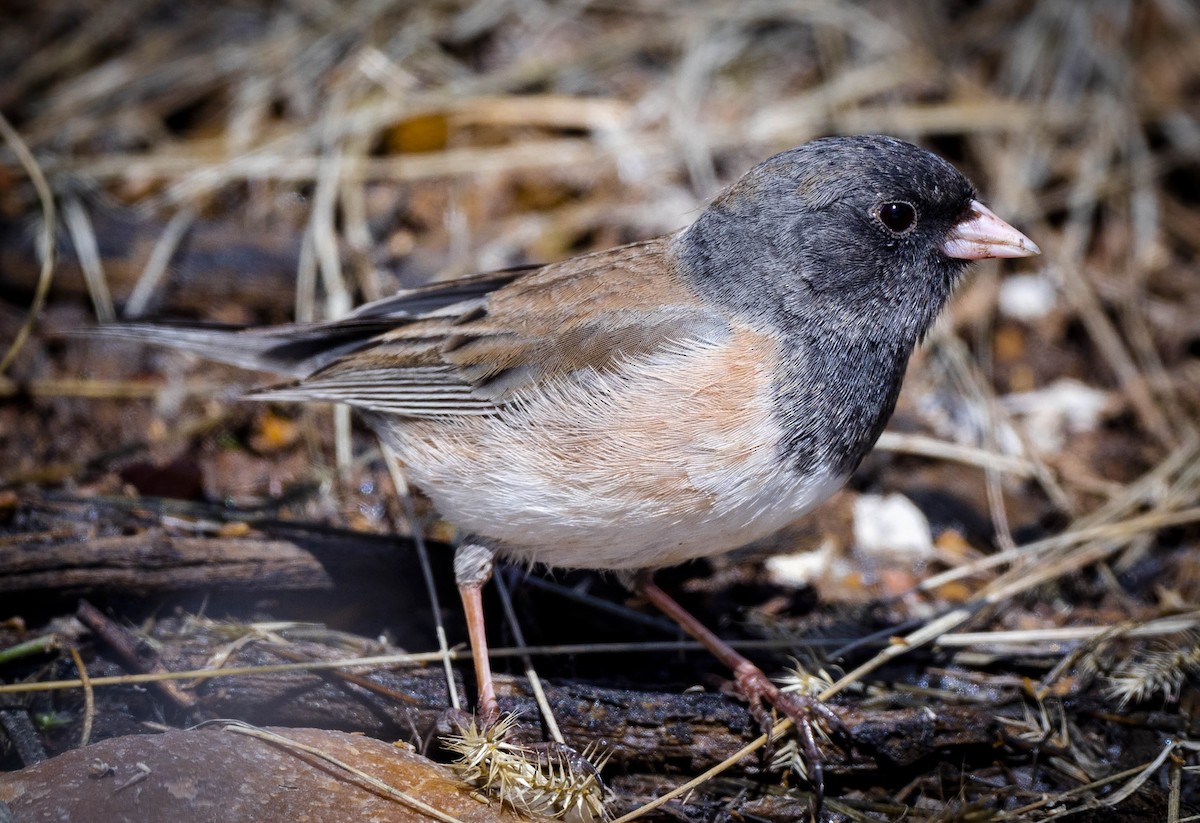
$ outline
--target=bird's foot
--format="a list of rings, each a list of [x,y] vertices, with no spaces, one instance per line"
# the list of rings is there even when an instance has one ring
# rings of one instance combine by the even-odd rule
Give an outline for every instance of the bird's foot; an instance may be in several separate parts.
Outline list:
[[[749,711],[769,738],[776,720],[770,708],[790,719],[795,726],[804,762],[804,773],[814,792],[813,818],[819,817],[824,795],[824,757],[817,743],[817,737],[828,738],[826,732],[842,738],[848,737],[845,725],[833,709],[814,696],[804,693],[783,691],[759,668],[748,663],[738,667],[734,672],[736,688],[749,703]]]

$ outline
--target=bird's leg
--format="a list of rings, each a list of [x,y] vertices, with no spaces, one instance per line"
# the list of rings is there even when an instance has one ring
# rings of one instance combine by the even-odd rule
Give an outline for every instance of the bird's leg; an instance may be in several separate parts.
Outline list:
[[[814,791],[814,815],[818,815],[823,798],[823,759],[816,742],[815,722],[818,717],[833,731],[844,732],[844,725],[834,711],[813,696],[783,692],[762,670],[720,638],[654,583],[649,572],[636,578],[635,589],[694,638],[732,671],[737,688],[747,700],[752,714],[769,733],[772,723],[764,702],[792,720],[801,739],[810,781]]]
[[[454,557],[454,566],[456,582],[463,604],[477,682],[478,711],[481,722],[487,727],[498,721],[500,715],[491,673],[482,600],[482,587],[491,578],[496,552],[494,548],[476,540],[468,539],[457,548]]]

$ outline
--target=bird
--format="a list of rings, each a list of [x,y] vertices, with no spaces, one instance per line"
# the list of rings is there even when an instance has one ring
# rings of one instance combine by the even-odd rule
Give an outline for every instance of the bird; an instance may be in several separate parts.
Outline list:
[[[99,333],[160,344],[288,379],[249,395],[255,400],[345,403],[357,410],[404,466],[405,474],[462,535],[453,560],[476,670],[478,711],[486,722],[500,716],[489,667],[481,592],[497,558],[555,569],[595,569],[628,575],[639,592],[704,644],[729,668],[757,718],[772,708],[797,721],[819,802],[822,776],[812,721],[836,723],[836,713],[778,688],[759,668],[712,633],[652,581],[653,570],[734,550],[791,524],[840,488],[872,447],[894,409],[909,358],[975,259],[1037,256],[1039,246],[987,208],[968,179],[944,158],[908,142],[879,134],[820,138],[765,159],[712,199],[689,226],[670,234],[545,265],[521,266],[403,291],[328,322],[239,329],[140,324],[101,327]]]

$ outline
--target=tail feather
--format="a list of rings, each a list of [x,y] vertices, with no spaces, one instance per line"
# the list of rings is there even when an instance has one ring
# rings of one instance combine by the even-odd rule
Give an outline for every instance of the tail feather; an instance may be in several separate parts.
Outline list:
[[[305,377],[343,356],[366,346],[374,338],[401,323],[394,318],[361,318],[323,324],[298,324],[264,328],[249,328],[162,324],[114,324],[97,327],[81,332],[87,336],[143,342],[189,352],[217,361],[252,370],[265,371],[297,378]]]

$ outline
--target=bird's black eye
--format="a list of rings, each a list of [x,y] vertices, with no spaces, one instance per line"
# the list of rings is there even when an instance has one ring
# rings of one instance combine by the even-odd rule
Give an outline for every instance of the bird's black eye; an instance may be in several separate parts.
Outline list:
[[[914,206],[904,201],[891,201],[881,205],[877,212],[877,219],[890,231],[896,234],[904,234],[915,225],[917,216]]]

